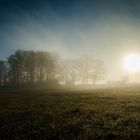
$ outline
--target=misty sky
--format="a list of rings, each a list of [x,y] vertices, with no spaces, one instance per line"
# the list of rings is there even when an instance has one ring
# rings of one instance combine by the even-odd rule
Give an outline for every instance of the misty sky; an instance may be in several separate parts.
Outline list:
[[[12,53],[14,53],[17,49],[28,50],[56,51],[65,58],[69,58],[79,56],[85,53],[90,54],[105,61],[109,72],[109,78],[115,79],[119,79],[124,73],[122,66],[122,61],[125,56],[129,53],[136,52],[140,54],[140,0],[0,0],[0,59],[4,59]]]

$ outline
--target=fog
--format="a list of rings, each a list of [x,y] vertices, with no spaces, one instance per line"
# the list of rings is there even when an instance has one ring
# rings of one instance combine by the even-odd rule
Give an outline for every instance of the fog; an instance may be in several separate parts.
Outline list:
[[[130,53],[140,52],[140,46],[139,48],[140,40],[140,34],[139,36],[140,29],[139,20],[135,17],[133,15],[129,9],[129,6],[124,5],[117,3],[116,7],[119,7],[120,11],[115,10],[111,9],[107,9],[107,3],[100,3],[96,10],[91,11],[92,7],[84,6],[81,1],[81,4],[71,9],[62,8],[63,10],[58,6],[57,8],[49,3],[45,1],[40,5],[33,8],[26,9],[26,8],[16,6],[10,7],[11,13],[7,13],[8,17],[8,21],[4,27],[1,31],[2,35],[2,46],[4,46],[0,48],[0,59],[6,58],[9,54],[14,53],[18,49],[25,50],[29,50],[52,51],[57,52],[61,57],[65,59],[76,58],[84,54],[89,54],[104,61],[108,70],[107,80],[120,80],[121,77],[127,73],[124,69],[123,64],[123,60],[126,55]],[[138,73],[136,74],[129,74],[132,80],[137,81]]]

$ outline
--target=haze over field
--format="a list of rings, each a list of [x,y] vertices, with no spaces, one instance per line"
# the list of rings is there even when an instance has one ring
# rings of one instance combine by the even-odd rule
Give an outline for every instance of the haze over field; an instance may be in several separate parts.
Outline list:
[[[140,140],[140,0],[0,0],[0,140],[92,140]]]
[[[17,49],[28,50],[57,51],[63,58],[73,58],[79,56],[83,54],[90,54],[100,59],[104,60],[106,65],[108,69],[108,80],[112,80],[115,79],[119,80],[121,76],[126,74],[128,72],[130,77],[132,81],[138,81],[140,75],[139,72],[132,74],[125,70],[123,65],[123,61],[127,55],[136,53],[140,56],[140,17],[139,13],[140,11],[139,7],[140,3],[138,0],[83,0],[59,0],[61,1],[53,0],[29,0],[31,1],[25,0],[24,1],[18,0],[1,0],[0,3],[0,59],[4,59],[12,53],[14,53]]]

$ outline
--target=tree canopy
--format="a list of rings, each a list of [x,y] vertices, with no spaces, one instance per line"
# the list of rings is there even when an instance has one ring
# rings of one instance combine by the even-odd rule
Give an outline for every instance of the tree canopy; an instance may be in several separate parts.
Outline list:
[[[95,85],[96,82],[104,77],[106,69],[105,68],[104,62],[89,55],[84,55],[76,59],[62,60],[60,58],[56,53],[39,51],[29,51],[17,50],[15,53],[10,56],[4,61],[0,60],[0,86],[5,86],[9,85],[14,86],[18,86],[36,84],[48,83],[46,84],[53,83],[51,84],[57,83],[61,83],[71,85],[73,85],[77,83],[86,85],[91,84]]]

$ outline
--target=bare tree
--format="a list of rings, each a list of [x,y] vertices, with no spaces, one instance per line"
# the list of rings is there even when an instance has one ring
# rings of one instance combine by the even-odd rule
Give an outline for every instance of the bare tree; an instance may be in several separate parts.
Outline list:
[[[96,59],[90,55],[84,55],[80,57],[75,59],[65,60],[60,61],[60,59],[58,55],[54,53],[46,52],[38,51],[40,52],[31,51],[27,51],[17,50],[14,54],[9,57],[7,62],[0,61],[0,85],[4,84],[5,85],[7,84],[7,80],[10,85],[20,85],[29,84],[27,85],[38,83],[50,83],[58,80],[66,84],[72,85],[76,83],[82,84],[86,85],[91,83],[95,85],[96,81],[103,78],[105,73],[105,68],[104,64],[101,60],[97,59]]]
[[[4,61],[1,60],[0,63],[0,86],[4,85],[3,84],[4,78],[3,79],[4,75]]]
[[[59,80],[64,83],[68,85],[73,85],[76,81],[78,74],[77,72],[75,60],[74,59],[72,60],[65,60],[60,62],[58,67],[57,68],[57,72]]]
[[[21,85],[27,83],[34,84],[32,83],[44,82],[48,81],[55,77],[56,66],[57,60],[57,55],[53,54],[49,52],[41,52],[27,51],[17,50],[14,55],[12,55],[8,58],[8,62],[10,67],[9,76],[9,78],[12,84],[19,85]]]
[[[104,78],[106,72],[106,68],[105,67],[104,62],[98,59],[96,60],[94,60],[93,68],[90,73],[90,78],[92,81],[93,85],[95,85],[96,81]]]
[[[2,61],[1,59],[0,64],[0,86],[6,86],[7,85],[8,77],[8,73],[9,67],[7,66],[9,66],[7,61]]]
[[[89,55],[85,55],[78,58],[76,59],[66,60],[61,63],[59,70],[59,74],[61,78],[65,83],[69,82],[73,83],[73,84],[77,82],[77,83],[86,85],[89,84],[93,83],[95,86],[96,81],[103,78],[105,73],[105,67],[103,62],[97,59],[95,59],[91,56]]]

